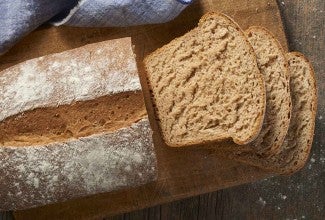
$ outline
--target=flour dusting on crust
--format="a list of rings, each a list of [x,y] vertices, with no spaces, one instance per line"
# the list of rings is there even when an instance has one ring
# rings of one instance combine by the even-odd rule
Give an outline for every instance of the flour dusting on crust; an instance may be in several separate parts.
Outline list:
[[[0,195],[1,201],[0,210],[24,209],[93,194],[115,190],[127,187],[132,187],[150,182],[155,180],[157,174],[156,169],[156,158],[153,147],[152,138],[152,133],[147,117],[133,124],[129,127],[120,129],[115,132],[99,134],[59,143],[53,143],[45,146],[19,147],[0,147],[0,153],[1,157],[0,164],[1,168],[0,175]]]
[[[83,101],[111,94],[128,91],[141,90],[141,86],[137,71],[135,58],[132,51],[131,41],[130,37],[121,39],[106,41],[94,44],[90,44],[83,47],[60,53],[29,60],[0,72],[0,121],[10,116],[29,110],[42,107],[53,107],[58,105],[69,104],[76,101]]]

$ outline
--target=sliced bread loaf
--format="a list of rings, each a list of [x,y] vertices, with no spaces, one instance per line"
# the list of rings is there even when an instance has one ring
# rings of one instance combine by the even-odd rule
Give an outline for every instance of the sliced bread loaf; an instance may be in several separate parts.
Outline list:
[[[290,77],[290,89],[292,100],[292,115],[288,132],[282,145],[280,153],[267,158],[261,156],[255,153],[249,152],[239,152],[241,153],[229,152],[225,153],[224,156],[268,170],[282,174],[290,174],[295,172],[302,168],[307,160],[311,147],[314,133],[316,109],[317,107],[317,92],[315,79],[313,70],[311,65],[303,55],[297,52],[287,53]]]
[[[163,138],[168,145],[174,147],[193,145],[208,142],[220,141],[232,138],[235,143],[242,145],[253,141],[258,135],[263,123],[265,108],[265,90],[263,77],[259,71],[254,52],[243,32],[235,22],[223,14],[209,13],[202,17],[197,27],[183,36],[172,41],[168,44],[154,52],[145,59],[144,64],[149,86],[152,91],[152,98],[156,108],[156,112]]]

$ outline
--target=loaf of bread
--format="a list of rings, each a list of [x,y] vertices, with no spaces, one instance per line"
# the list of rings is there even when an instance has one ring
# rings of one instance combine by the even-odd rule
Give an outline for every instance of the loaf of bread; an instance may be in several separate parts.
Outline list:
[[[183,36],[172,41],[168,44],[152,53],[145,59],[144,64],[149,86],[152,91],[152,98],[156,108],[156,112],[163,138],[167,145],[174,147],[186,146],[232,139],[236,143],[241,145],[246,144],[254,140],[260,132],[264,117],[266,97],[263,77],[258,68],[254,52],[243,32],[235,22],[223,14],[209,13],[202,17],[197,27]]]
[[[157,175],[155,155],[152,140],[152,132],[148,121],[130,38],[124,38],[89,45],[61,53],[45,56],[27,61],[0,72],[0,210],[7,210],[24,209],[62,201],[88,195],[120,189],[126,187],[132,187],[155,180]]]

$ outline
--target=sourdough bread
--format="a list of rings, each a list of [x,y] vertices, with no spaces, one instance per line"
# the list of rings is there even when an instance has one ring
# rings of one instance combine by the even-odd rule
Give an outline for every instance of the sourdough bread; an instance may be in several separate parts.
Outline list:
[[[152,181],[157,177],[156,160],[152,140],[152,132],[148,121],[130,38],[125,38],[88,45],[80,48],[27,61],[0,72],[0,202],[0,210],[8,210],[25,209],[98,193],[120,189],[126,187],[132,187]]]
[[[237,24],[225,15],[216,13],[209,13],[202,17],[197,27],[183,36],[172,41],[168,44],[154,52],[145,58],[144,64],[149,86],[152,91],[152,98],[156,108],[156,112],[163,138],[167,145],[174,147],[193,145],[209,142],[222,141],[231,138],[237,144],[247,144],[256,138],[262,126],[265,108],[265,90],[263,78],[258,69],[254,52],[242,31]]]
[[[287,53],[290,77],[290,90],[292,101],[292,115],[288,132],[281,147],[281,151],[280,153],[267,158],[261,156],[255,153],[249,152],[237,152],[225,153],[224,156],[268,170],[280,174],[291,174],[297,171],[303,167],[307,160],[310,152],[314,134],[315,120],[317,105],[317,91],[314,73],[311,65],[307,59],[301,54],[297,52]]]

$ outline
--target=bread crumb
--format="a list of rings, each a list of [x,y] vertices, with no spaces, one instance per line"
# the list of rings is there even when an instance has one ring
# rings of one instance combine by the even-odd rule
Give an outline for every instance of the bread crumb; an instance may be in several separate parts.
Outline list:
[[[317,118],[320,120],[324,119],[323,118],[323,116],[321,115]]]
[[[316,160],[313,158],[310,159],[311,163],[315,163]]]
[[[39,179],[38,178],[34,178],[34,186],[35,188],[39,188]]]
[[[281,192],[279,195],[282,200],[286,200],[287,198],[287,196],[282,194]]]
[[[127,171],[131,171],[132,170],[130,165],[129,165],[125,167],[126,172]]]
[[[259,198],[258,203],[259,203],[264,206],[266,205],[266,201],[262,199],[264,198],[260,197]]]

